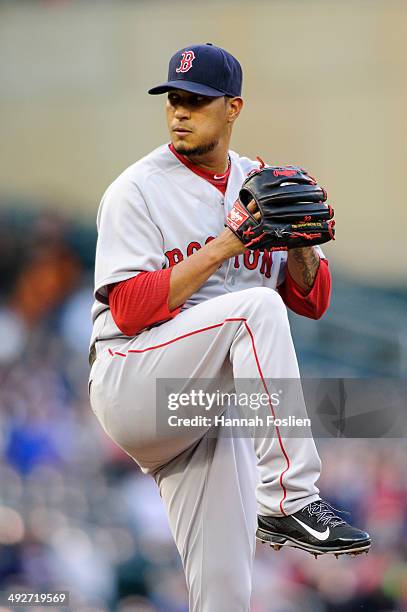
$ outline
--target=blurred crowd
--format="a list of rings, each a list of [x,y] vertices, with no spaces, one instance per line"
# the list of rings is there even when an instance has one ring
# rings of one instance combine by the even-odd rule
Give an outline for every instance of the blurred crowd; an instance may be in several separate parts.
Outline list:
[[[92,268],[96,237],[94,229],[75,224],[50,212],[16,213],[11,211],[0,215],[0,591],[22,586],[40,591],[59,589],[70,590],[71,610],[82,611],[188,612],[185,578],[154,480],[141,474],[135,463],[109,441],[92,414],[87,396],[88,350],[92,296]],[[318,558],[293,549],[277,552],[260,544],[255,558],[252,612],[379,612],[407,610],[407,443],[403,440],[318,440],[323,467],[320,485],[324,496],[337,508],[350,512],[352,523],[372,533],[374,544],[371,553],[353,558]]]

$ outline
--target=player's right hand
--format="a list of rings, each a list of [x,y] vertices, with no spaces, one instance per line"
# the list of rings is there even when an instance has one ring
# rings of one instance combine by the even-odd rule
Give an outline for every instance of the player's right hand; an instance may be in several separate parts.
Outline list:
[[[215,246],[215,243],[222,251],[224,255],[223,258],[225,260],[245,252],[247,248],[235,234],[227,227],[223,231],[211,244]],[[260,219],[260,211],[256,212],[257,206],[253,199],[249,204],[247,208],[253,214],[256,219]]]

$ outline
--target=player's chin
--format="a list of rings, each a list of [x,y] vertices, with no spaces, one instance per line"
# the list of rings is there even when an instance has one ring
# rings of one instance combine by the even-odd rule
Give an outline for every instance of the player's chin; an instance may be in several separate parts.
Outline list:
[[[189,142],[187,137],[186,136],[191,135],[186,133],[185,132],[185,138],[184,135],[181,137],[176,136],[172,138],[172,143],[174,147],[175,150],[180,154],[186,154],[191,151],[192,151],[196,148],[193,142]]]

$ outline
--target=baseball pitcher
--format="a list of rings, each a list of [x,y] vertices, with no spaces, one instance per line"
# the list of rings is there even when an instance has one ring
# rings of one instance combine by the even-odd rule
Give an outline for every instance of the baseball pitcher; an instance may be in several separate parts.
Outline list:
[[[317,486],[321,465],[312,435],[290,436],[281,424],[293,408],[306,421],[307,414],[301,394],[275,403],[273,381],[301,380],[287,316],[287,307],[300,315],[319,319],[329,306],[331,281],[328,263],[319,245],[334,238],[333,212],[324,189],[303,169],[296,166],[271,166],[243,157],[230,149],[232,131],[242,109],[242,71],[239,62],[228,52],[209,43],[180,49],[170,60],[167,82],[149,90],[150,95],[166,94],[166,114],[170,140],[126,169],[106,190],[99,208],[89,386],[91,406],[106,433],[156,481],[184,567],[192,612],[246,612],[250,609],[251,577],[256,537],[278,549],[284,546],[300,548],[315,555],[367,553],[371,544],[370,535],[348,524],[321,496]],[[172,410],[170,423],[185,422],[184,415],[200,417],[193,427],[158,426],[167,414],[157,395],[161,380],[221,380],[223,389],[239,391],[246,380],[267,399],[262,412],[272,417],[267,429],[256,429],[253,436],[227,434],[220,418],[233,419],[238,407],[215,402],[210,409],[184,400],[181,411]]]

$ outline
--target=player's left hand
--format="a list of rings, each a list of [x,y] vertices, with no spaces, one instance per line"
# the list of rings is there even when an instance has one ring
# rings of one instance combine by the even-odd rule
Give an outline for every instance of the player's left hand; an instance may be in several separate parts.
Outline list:
[[[274,167],[276,166],[265,166],[250,174],[243,183],[239,196],[227,218],[227,225],[249,249],[266,249],[275,247],[288,249],[322,244],[333,239],[335,234],[332,207],[326,203],[328,193],[304,170],[295,166]]]

